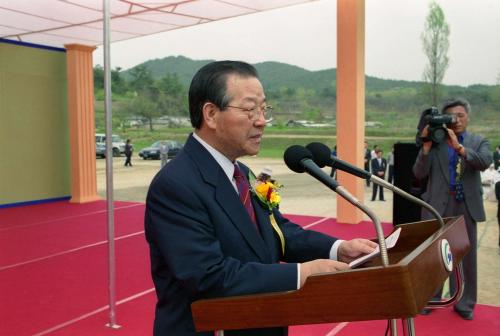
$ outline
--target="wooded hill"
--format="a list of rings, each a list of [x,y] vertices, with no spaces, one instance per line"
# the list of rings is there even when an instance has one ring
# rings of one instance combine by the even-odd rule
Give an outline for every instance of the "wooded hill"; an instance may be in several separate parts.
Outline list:
[[[303,119],[318,123],[334,123],[336,112],[336,69],[309,71],[296,66],[275,62],[264,62],[255,64],[265,89],[268,101],[274,108],[275,126],[283,126],[290,120]],[[186,93],[195,71],[212,60],[194,60],[181,56],[150,60],[125,71],[114,69],[112,73],[113,89],[113,124],[124,126],[127,120],[140,109],[151,110],[154,106],[147,103],[158,94],[146,95],[142,102],[131,102],[139,96],[141,85],[137,78],[141,76],[150,77],[147,85],[152,86],[157,92],[166,93],[164,98],[156,105],[159,110],[154,116],[149,116],[149,120],[163,116],[188,116]],[[416,81],[390,80],[366,76],[366,99],[365,104],[366,120],[374,122],[381,127],[367,129],[367,134],[373,136],[414,136],[421,112],[430,106],[429,100],[424,93],[424,83]],[[492,138],[498,137],[496,128],[499,120],[500,102],[500,85],[449,86],[442,85],[442,97],[460,96],[469,100],[472,106],[471,123],[471,130]],[[102,75],[102,68],[96,67],[94,71],[96,87],[96,115],[103,113],[102,81],[98,78]],[[96,129],[103,128],[102,118],[96,118]],[[168,90],[175,93],[169,95]]]
[[[294,97],[300,100],[309,100],[312,96],[317,101],[309,107],[326,105],[330,111],[336,107],[331,105],[335,101],[336,89],[336,69],[331,69],[316,71],[311,71],[292,65],[276,62],[264,62],[255,64],[269,99],[290,99]],[[366,111],[386,110],[413,113],[421,111],[429,106],[428,100],[422,92],[424,83],[415,81],[392,80],[366,76]],[[463,86],[451,86],[443,85],[442,97],[459,96],[467,98],[475,110],[482,114],[500,110],[500,91],[498,86],[481,85]],[[194,74],[198,69],[213,60],[194,60],[181,56],[171,56],[161,59],[149,60],[137,66],[144,66],[151,71],[153,78],[158,79],[163,77],[167,74],[176,74],[180,82],[187,88]],[[124,79],[130,79],[132,68],[122,72]],[[321,100],[326,100],[326,104],[322,104]]]

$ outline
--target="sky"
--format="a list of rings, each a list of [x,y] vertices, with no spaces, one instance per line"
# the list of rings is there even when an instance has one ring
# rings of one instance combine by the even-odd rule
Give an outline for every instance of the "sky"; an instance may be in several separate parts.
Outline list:
[[[229,59],[240,60],[252,63],[275,61],[291,64],[313,71],[325,69],[336,68],[336,0],[320,0],[313,2],[220,21],[115,43],[111,44],[111,67],[127,69],[150,59],[182,55],[195,60],[210,59],[220,60]],[[422,81],[422,75],[427,59],[423,51],[421,37],[428,12],[430,0],[365,0],[365,71],[367,75],[387,79]],[[474,84],[496,84],[500,77],[500,0],[436,0],[443,10],[450,29],[449,66],[443,80],[443,84],[467,86]],[[94,53],[94,63],[103,65],[103,52],[100,46]]]

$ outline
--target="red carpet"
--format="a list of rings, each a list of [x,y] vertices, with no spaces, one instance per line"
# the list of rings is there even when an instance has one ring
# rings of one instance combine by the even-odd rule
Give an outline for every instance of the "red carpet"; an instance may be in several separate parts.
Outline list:
[[[81,205],[59,202],[12,208],[0,209],[0,317],[0,335],[151,335],[155,296],[149,270],[148,248],[143,235],[144,204],[117,202],[115,206],[117,289],[117,322],[123,327],[116,331],[104,326],[108,321],[107,239],[106,208],[104,201]],[[477,305],[474,321],[463,321],[449,309],[437,311],[430,315],[416,318],[417,335],[500,335],[500,307]],[[386,325],[385,321],[363,322],[290,327],[290,336],[325,335],[383,335]],[[291,215],[287,217],[301,225],[346,239],[358,236],[371,238],[375,236],[375,231],[370,223],[355,225],[340,225],[333,220],[319,217]],[[391,231],[391,224],[384,224],[385,232]]]
[[[416,335],[421,336],[454,336],[458,335],[471,336],[496,336],[500,335],[500,307],[484,305],[477,305],[475,309],[473,321],[464,321],[450,308],[438,310],[427,316],[418,316],[415,320],[415,325]],[[387,326],[387,321],[367,321],[363,322],[348,323],[338,335],[383,335]],[[402,334],[401,322],[398,327],[399,334]]]

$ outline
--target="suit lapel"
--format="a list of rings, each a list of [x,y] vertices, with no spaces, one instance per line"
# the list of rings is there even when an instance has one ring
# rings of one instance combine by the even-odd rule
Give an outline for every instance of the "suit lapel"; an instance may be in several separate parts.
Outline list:
[[[196,140],[190,135],[185,145],[184,149],[198,167],[204,181],[214,187],[216,201],[223,210],[228,216],[231,222],[240,232],[257,256],[264,262],[267,258],[266,247],[249,216],[239,198],[233,186],[220,166],[206,149]]]
[[[263,240],[266,246],[266,257],[268,258],[267,262],[274,262],[279,259],[279,255],[276,255],[275,251],[279,251],[279,246],[276,246],[276,240],[270,219],[270,214],[269,209],[260,202],[258,198],[254,193],[253,190],[251,199],[257,222],[259,223],[260,235],[261,240]],[[246,165],[240,164],[245,175],[250,184],[250,180],[249,176],[251,173],[250,169]],[[254,186],[250,186],[252,190],[254,189]]]

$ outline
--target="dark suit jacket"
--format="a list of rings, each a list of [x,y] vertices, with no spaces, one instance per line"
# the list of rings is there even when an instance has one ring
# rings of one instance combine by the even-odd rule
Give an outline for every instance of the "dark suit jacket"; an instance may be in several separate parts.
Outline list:
[[[467,132],[464,135],[463,145],[466,152],[465,169],[462,179],[466,208],[474,221],[485,221],[485,215],[482,195],[483,193],[480,176],[480,172],[488,168],[492,161],[492,156],[489,141],[480,136]],[[432,148],[428,155],[423,155],[422,150],[418,153],[416,161],[413,167],[413,172],[416,178],[420,180],[428,177],[426,192],[422,195],[422,199],[431,205],[442,215],[446,208],[449,199],[450,181],[448,166],[448,146],[446,142],[443,142]],[[423,213],[430,216],[424,216],[425,219],[433,218],[426,212]]]
[[[379,158],[375,158],[371,160],[371,170],[372,174],[380,178],[384,179],[385,175],[385,172],[387,167],[387,163],[386,159],[382,158],[381,159],[381,164],[379,164],[378,159]],[[380,172],[384,172],[384,175],[379,175],[378,173]]]
[[[496,149],[493,154],[493,161],[495,169],[496,170],[497,170],[499,166],[500,168],[500,154]]]
[[[498,202],[497,209],[497,217],[500,224],[500,181],[499,181],[495,183],[495,194]]]
[[[150,248],[152,275],[158,299],[154,327],[154,335],[196,335],[191,315],[190,304],[197,299],[291,290],[297,289],[297,265],[292,262],[302,262],[318,258],[328,258],[331,247],[336,239],[317,232],[306,230],[282,217],[278,210],[272,210],[286,240],[285,256],[281,256],[279,240],[273,232],[268,212],[256,199],[252,200],[261,234],[257,232],[227,175],[209,153],[197,140],[190,136],[183,150],[156,175],[151,184],[146,201],[145,232]],[[286,329],[279,328],[250,332],[244,330],[236,335],[286,335]],[[241,164],[244,173],[248,174],[248,168]],[[279,263],[280,259],[288,263]]]
[[[370,167],[371,153],[369,149],[367,149],[365,150],[364,159],[364,169],[367,171],[371,170],[370,169]]]

